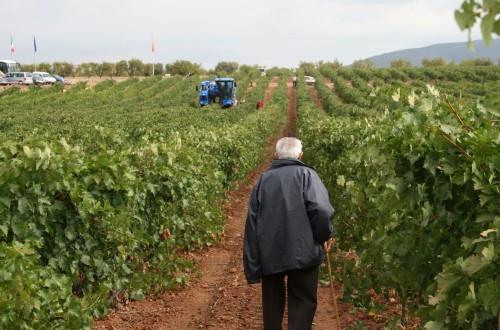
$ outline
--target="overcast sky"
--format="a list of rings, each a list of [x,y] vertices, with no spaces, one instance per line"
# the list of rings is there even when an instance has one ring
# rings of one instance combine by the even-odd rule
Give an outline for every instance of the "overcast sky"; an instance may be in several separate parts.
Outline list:
[[[459,29],[454,20],[454,11],[460,7],[462,0],[207,0],[164,0],[11,0],[3,2],[0,23],[0,59],[10,59],[11,36],[15,47],[13,59],[23,64],[34,63],[33,35],[37,44],[36,63],[66,61],[76,64],[84,62],[115,62],[137,58],[144,62],[171,63],[177,60],[186,60],[200,64],[206,69],[214,68],[218,62],[228,61],[261,66],[297,67],[301,61],[313,62],[338,60],[345,65],[372,56],[403,49],[424,47],[438,43],[467,41],[467,32]],[[155,53],[153,58],[151,46],[154,37]],[[475,31],[472,39],[480,39],[480,34]]]

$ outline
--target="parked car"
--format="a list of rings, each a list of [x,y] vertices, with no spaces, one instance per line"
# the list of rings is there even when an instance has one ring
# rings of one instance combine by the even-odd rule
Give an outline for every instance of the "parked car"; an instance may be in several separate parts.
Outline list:
[[[64,78],[60,76],[55,74],[51,74],[51,75],[56,81],[57,82],[63,83],[67,83],[67,80]]]
[[[42,85],[43,84],[54,84],[56,81],[56,79],[52,77],[49,73],[45,72],[33,72],[33,82],[36,84]]]
[[[45,79],[38,73],[33,73],[33,83],[37,85],[41,85],[45,84]]]
[[[33,84],[33,82],[32,73],[28,72],[10,72],[4,75],[6,76],[2,79],[2,84],[23,84],[27,85],[29,84]]]
[[[308,85],[314,85],[315,83],[315,78],[311,76],[304,76],[305,83]]]

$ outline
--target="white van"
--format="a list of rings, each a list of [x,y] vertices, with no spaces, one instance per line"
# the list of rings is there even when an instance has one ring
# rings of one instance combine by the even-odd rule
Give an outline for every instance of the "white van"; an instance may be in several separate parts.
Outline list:
[[[25,84],[23,85],[33,84],[32,72],[8,72],[2,80],[3,85],[4,84]]]
[[[54,84],[56,81],[56,79],[46,72],[33,72],[33,83],[38,84],[36,85],[47,84]]]

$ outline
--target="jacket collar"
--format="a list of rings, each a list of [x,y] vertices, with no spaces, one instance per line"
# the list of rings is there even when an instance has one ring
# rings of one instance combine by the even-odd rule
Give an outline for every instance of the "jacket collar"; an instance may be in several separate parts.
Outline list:
[[[283,158],[281,159],[277,159],[273,160],[271,165],[269,168],[269,170],[274,169],[285,166],[294,165],[304,166],[307,167],[312,168],[301,161],[297,159],[293,158]]]

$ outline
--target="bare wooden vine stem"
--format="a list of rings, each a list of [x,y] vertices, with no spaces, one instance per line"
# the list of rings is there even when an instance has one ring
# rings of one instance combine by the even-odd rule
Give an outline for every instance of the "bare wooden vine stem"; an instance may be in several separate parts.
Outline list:
[[[468,157],[471,158],[473,157],[465,150],[448,136],[444,132],[440,131],[437,133],[431,128],[426,126],[427,129],[432,132],[438,134],[448,141],[462,153]]]
[[[105,290],[101,291],[101,292],[97,298],[91,305],[87,307],[82,309],[84,311],[88,310],[94,306],[100,299],[102,295],[106,290]]]
[[[167,310],[164,308],[159,308],[157,309],[151,309],[136,311],[119,311],[116,313],[121,314],[140,314],[145,313],[143,314],[151,313],[164,312]]]
[[[465,150],[450,138],[443,132],[440,132],[440,135],[448,141],[454,146],[460,150],[463,154],[470,158],[472,158],[472,156]]]
[[[471,130],[471,128],[465,124],[458,113],[458,112],[451,103],[448,98],[448,96],[445,96],[445,98],[446,102],[451,109],[453,111],[455,115],[458,119],[461,124],[466,130],[470,132]]]

